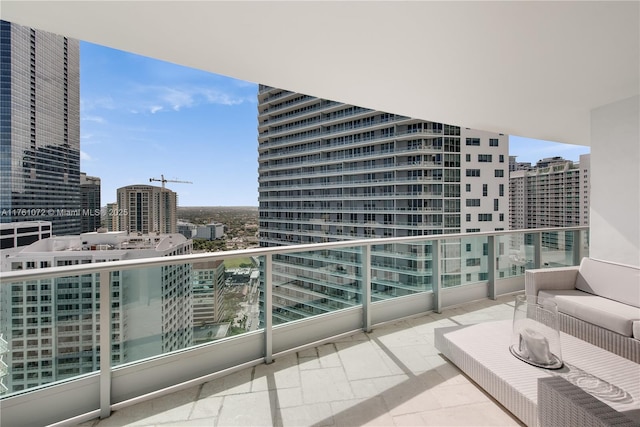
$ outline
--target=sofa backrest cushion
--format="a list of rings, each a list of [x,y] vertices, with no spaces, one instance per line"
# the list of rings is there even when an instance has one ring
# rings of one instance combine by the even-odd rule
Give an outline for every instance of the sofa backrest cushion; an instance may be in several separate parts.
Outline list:
[[[640,307],[640,268],[607,262],[584,257],[581,263],[576,281],[576,289],[637,307]]]

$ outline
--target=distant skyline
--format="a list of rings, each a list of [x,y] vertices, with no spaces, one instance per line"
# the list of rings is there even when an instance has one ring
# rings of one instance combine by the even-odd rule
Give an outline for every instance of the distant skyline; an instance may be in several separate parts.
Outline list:
[[[239,80],[85,42],[80,42],[81,152],[81,170],[89,175],[101,177],[102,205],[116,201],[116,189],[127,185],[146,184],[161,186],[159,182],[149,182],[149,178],[190,181],[194,184],[167,183],[166,187],[178,193],[178,206],[258,206],[257,159],[257,84]],[[510,139],[510,155],[517,155],[517,161],[535,163],[544,157],[561,156],[568,160],[579,161],[579,155],[589,153],[589,147],[536,140],[512,135]]]
[[[568,160],[578,162],[581,154],[590,154],[590,147],[571,144],[563,144],[555,142],[539,140],[518,136],[510,135],[509,142],[510,146],[509,148],[510,156],[517,156],[516,162],[529,162],[534,165],[538,161],[544,158],[560,156]]]

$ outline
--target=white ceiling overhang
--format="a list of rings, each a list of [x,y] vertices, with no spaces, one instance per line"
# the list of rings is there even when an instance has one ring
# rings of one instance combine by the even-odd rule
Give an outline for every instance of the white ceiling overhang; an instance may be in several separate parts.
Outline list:
[[[590,110],[640,93],[640,2],[595,2],[517,2],[319,1],[315,2],[237,1],[1,1],[0,10],[1,19],[128,51],[245,80],[404,115],[461,126],[589,146]]]

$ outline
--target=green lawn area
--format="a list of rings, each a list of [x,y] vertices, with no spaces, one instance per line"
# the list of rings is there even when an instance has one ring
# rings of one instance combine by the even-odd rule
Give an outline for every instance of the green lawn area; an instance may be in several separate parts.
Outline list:
[[[225,259],[224,264],[225,264],[225,268],[230,269],[239,268],[241,263],[242,264],[247,264],[252,265],[252,261],[251,258],[247,257],[241,257],[237,258]]]

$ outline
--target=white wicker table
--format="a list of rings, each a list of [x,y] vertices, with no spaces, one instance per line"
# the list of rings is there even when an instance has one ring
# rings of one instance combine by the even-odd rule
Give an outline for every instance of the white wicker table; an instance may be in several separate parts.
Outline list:
[[[562,369],[554,371],[535,367],[517,359],[509,351],[512,322],[507,320],[464,326],[437,329],[435,339],[436,348],[517,417],[529,426],[564,425],[591,425],[640,426],[640,365],[569,335],[561,333],[562,355],[565,365]],[[542,394],[539,400],[539,390]]]

